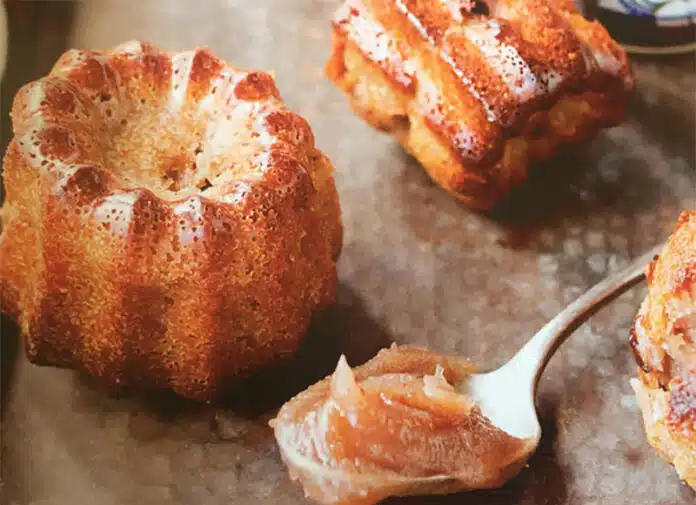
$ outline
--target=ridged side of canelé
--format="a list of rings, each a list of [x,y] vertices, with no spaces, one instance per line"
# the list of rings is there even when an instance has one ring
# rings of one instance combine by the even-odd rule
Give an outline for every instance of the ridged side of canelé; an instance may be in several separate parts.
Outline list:
[[[330,162],[315,147],[312,131],[306,121],[284,107],[271,75],[233,68],[203,48],[169,55],[148,44],[132,42],[107,51],[68,51],[49,75],[20,89],[12,108],[14,135],[4,159],[5,200],[0,248],[0,291],[3,309],[17,317],[26,341],[26,350],[31,362],[81,369],[111,386],[166,387],[192,399],[214,399],[234,378],[294,352],[314,312],[335,300],[337,283],[335,263],[341,249],[342,231],[339,205]],[[115,146],[110,143],[118,128],[127,128],[142,106],[200,118],[190,126],[199,138],[166,140],[150,143],[135,133]],[[154,181],[151,188],[139,185],[133,176],[146,177],[147,165],[113,167],[114,163],[132,163],[140,156],[172,157],[172,167],[197,163],[209,176],[201,189],[170,191],[162,181]]]
[[[584,20],[571,2],[505,0],[487,2],[488,14],[477,14],[477,2],[450,0],[346,0],[333,17],[334,49],[326,70],[330,79],[349,95],[354,110],[375,127],[392,133],[440,185],[475,208],[489,209],[525,178],[532,162],[550,158],[561,145],[579,142],[594,135],[598,129],[621,121],[633,83],[626,55],[599,24]]]
[[[630,343],[638,364],[638,378],[632,381],[640,405],[649,442],[655,447],[664,459],[674,465],[680,477],[696,490],[696,211],[683,211],[674,231],[661,255],[648,269],[649,292],[640,309],[630,336]]]

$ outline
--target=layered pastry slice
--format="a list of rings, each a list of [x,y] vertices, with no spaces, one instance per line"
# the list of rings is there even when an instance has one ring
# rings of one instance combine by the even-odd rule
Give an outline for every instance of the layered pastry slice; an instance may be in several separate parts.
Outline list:
[[[621,122],[634,83],[625,53],[610,37],[601,25],[585,20],[571,0],[502,0],[486,2],[471,0],[346,0],[333,16],[333,53],[326,69],[328,77],[347,94],[355,112],[379,130],[390,132],[423,166],[438,184],[474,208],[489,209],[508,194],[509,190],[525,179],[531,163],[551,157],[563,144],[573,144],[592,137],[600,129]]]
[[[679,219],[674,232],[659,258],[650,265],[647,273],[649,292],[641,307],[630,336],[630,341],[638,366],[638,378],[632,381],[642,413],[648,439],[664,459],[674,465],[680,477],[696,490],[696,211],[684,211]]]

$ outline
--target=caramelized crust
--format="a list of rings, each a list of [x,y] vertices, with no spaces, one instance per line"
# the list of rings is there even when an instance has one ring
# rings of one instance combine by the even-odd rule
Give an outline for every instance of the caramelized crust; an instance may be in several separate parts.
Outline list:
[[[684,211],[678,221],[674,231],[661,255],[647,269],[649,292],[642,305],[631,333],[630,343],[639,366],[639,378],[633,382],[641,408],[649,441],[667,461],[673,463],[681,478],[696,489],[696,230],[696,211]]]
[[[354,111],[377,129],[392,133],[441,186],[474,208],[490,209],[527,176],[528,167],[535,161],[549,159],[561,145],[576,143],[591,137],[600,129],[621,121],[633,83],[626,55],[599,24],[585,20],[570,0],[562,2],[507,0],[483,3],[472,0],[345,0],[333,18],[333,54],[325,69],[329,78],[348,95]]]
[[[341,248],[342,230],[339,206],[330,163],[316,148],[309,124],[284,106],[272,77],[262,72],[249,72],[229,65],[204,48],[169,55],[146,43],[130,42],[106,51],[67,51],[47,76],[21,88],[12,107],[14,135],[4,158],[5,203],[2,210],[3,230],[0,240],[0,292],[3,310],[17,318],[26,342],[26,352],[33,363],[78,368],[114,387],[134,386],[171,388],[182,395],[203,400],[213,399],[235,378],[294,351],[314,311],[334,301],[337,281],[335,263]]]

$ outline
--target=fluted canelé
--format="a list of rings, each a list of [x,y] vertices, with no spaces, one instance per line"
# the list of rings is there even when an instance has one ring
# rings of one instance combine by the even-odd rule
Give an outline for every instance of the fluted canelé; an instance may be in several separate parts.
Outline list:
[[[471,207],[487,210],[503,199],[510,190],[525,180],[533,163],[550,158],[560,147],[590,139],[600,129],[621,122],[634,84],[626,54],[599,23],[586,20],[571,0],[344,0],[333,18],[333,53],[327,65],[327,75],[348,97],[355,112],[377,129],[391,133],[421,164],[438,184]]]
[[[106,51],[66,51],[48,75],[21,88],[11,109],[14,135],[4,158],[5,203],[2,209],[3,230],[0,240],[0,292],[3,310],[16,317],[25,340],[27,356],[34,363],[79,369],[114,387],[170,388],[184,396],[202,400],[214,399],[237,377],[294,352],[315,311],[334,301],[337,287],[336,262],[343,242],[340,209],[329,160],[315,147],[312,130],[305,120],[285,107],[270,74],[234,68],[204,48],[169,54],[149,44],[133,41]]]
[[[696,210],[686,210],[681,213],[673,232],[659,257],[647,268],[648,293],[640,309],[630,334],[630,342],[638,367],[638,377],[632,381],[642,413],[648,441],[665,460],[673,464],[680,477],[696,490]]]

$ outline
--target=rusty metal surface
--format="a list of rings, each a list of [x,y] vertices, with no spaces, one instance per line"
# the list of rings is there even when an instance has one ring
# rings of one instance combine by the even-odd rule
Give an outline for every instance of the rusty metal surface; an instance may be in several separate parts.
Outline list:
[[[319,145],[335,163],[346,229],[346,245],[340,264],[339,303],[315,323],[296,359],[242,384],[224,407],[201,406],[164,395],[111,397],[72,372],[29,365],[17,341],[16,328],[5,319],[2,326],[2,458],[3,502],[19,505],[307,504],[301,491],[285,474],[267,422],[282,401],[331,370],[341,352],[355,365],[391,342],[426,344],[439,351],[469,355],[482,369],[499,365],[548,319],[582,291],[667,235],[680,209],[696,206],[694,98],[696,83],[693,56],[656,60],[634,59],[638,87],[627,124],[604,133],[590,145],[568,152],[538,171],[531,183],[491,216],[468,211],[435,186],[390,138],[373,131],[350,112],[345,100],[321,74],[330,48],[329,17],[337,1],[225,0],[93,0],[89,2],[10,2],[10,56],[2,93],[3,139],[7,142],[9,100],[21,83],[42,74],[65,47],[105,47],[132,38],[146,39],[172,50],[204,44],[236,64],[276,71],[279,88],[288,104],[311,122]],[[552,361],[541,382],[539,403],[544,435],[540,449],[523,473],[501,490],[452,497],[393,500],[390,504],[583,505],[683,504],[696,502],[696,496],[648,446],[629,382],[635,368],[625,339],[645,288],[641,286],[624,295],[581,327]]]

